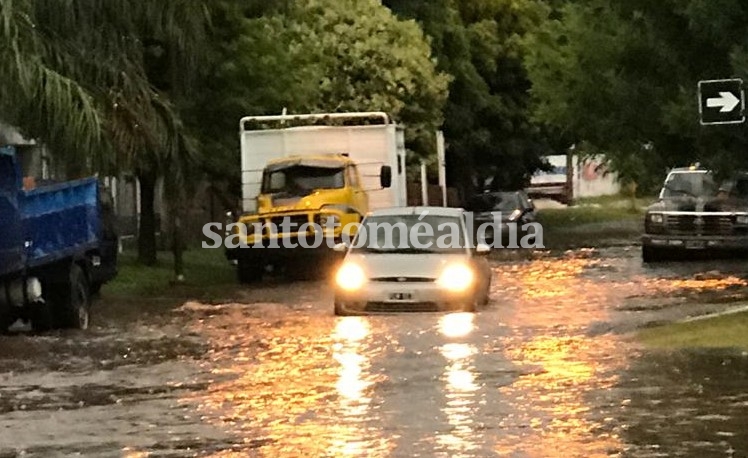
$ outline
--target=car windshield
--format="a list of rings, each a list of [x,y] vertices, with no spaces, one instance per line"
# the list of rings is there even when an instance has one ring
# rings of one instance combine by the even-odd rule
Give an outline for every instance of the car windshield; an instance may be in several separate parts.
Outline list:
[[[344,168],[338,168],[300,166],[296,165],[266,173],[263,179],[262,192],[266,194],[276,194],[281,193],[291,195],[305,195],[315,190],[322,189],[339,189],[345,187],[344,172]]]
[[[452,253],[464,251],[467,246],[467,242],[460,217],[429,215],[424,216],[416,214],[412,215],[398,215],[374,216],[366,218],[353,243],[352,252],[417,254],[422,253]]]
[[[514,192],[501,192],[497,193],[487,193],[474,196],[466,206],[467,210],[475,212],[487,212],[492,211],[511,212],[521,207],[518,195]]]
[[[502,193],[497,196],[497,201],[494,205],[494,210],[497,211],[507,212],[511,212],[521,207],[520,203],[519,198],[516,193]]]
[[[712,197],[716,196],[718,189],[711,174],[706,172],[672,172],[667,178],[661,194],[663,198],[702,197]]]

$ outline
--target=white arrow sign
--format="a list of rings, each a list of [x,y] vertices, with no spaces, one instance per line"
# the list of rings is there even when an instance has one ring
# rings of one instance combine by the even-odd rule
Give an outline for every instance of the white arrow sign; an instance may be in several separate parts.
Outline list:
[[[720,97],[716,98],[709,98],[706,103],[708,108],[721,108],[720,111],[724,113],[733,111],[740,103],[740,99],[735,96],[732,92],[720,92]]]

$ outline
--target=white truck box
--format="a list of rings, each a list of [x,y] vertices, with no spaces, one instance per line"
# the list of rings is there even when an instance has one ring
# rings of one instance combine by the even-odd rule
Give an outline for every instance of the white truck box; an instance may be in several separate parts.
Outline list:
[[[407,205],[404,132],[403,128],[391,122],[387,113],[374,112],[370,113],[345,113],[302,115],[260,116],[242,118],[240,130],[243,206],[243,211],[249,213],[257,212],[257,198],[261,189],[263,170],[269,161],[290,156],[329,154],[346,154],[357,163],[364,187],[368,191],[370,210]],[[305,121],[313,122],[322,120],[344,120],[348,123],[362,121],[357,125],[334,126],[322,125],[252,130],[251,122],[268,123],[277,123]],[[382,165],[389,165],[392,170],[392,186],[387,189],[381,189],[379,176]],[[365,125],[364,120],[380,117],[385,124]]]

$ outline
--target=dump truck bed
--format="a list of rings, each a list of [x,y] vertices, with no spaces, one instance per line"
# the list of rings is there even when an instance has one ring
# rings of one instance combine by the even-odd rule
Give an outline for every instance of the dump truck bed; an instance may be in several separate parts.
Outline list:
[[[4,147],[0,153],[0,276],[50,263],[85,252],[98,246],[101,232],[98,199],[98,181],[95,177],[44,186],[28,191],[22,189],[21,171],[11,149]]]

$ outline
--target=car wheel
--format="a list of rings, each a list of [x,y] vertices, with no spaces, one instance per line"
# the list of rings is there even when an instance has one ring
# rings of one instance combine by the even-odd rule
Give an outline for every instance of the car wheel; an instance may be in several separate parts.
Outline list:
[[[485,306],[489,304],[490,300],[490,294],[488,289],[486,289],[481,298],[480,303],[481,306]]]
[[[334,314],[337,316],[353,316],[356,314],[352,313],[338,302],[334,302]]]

